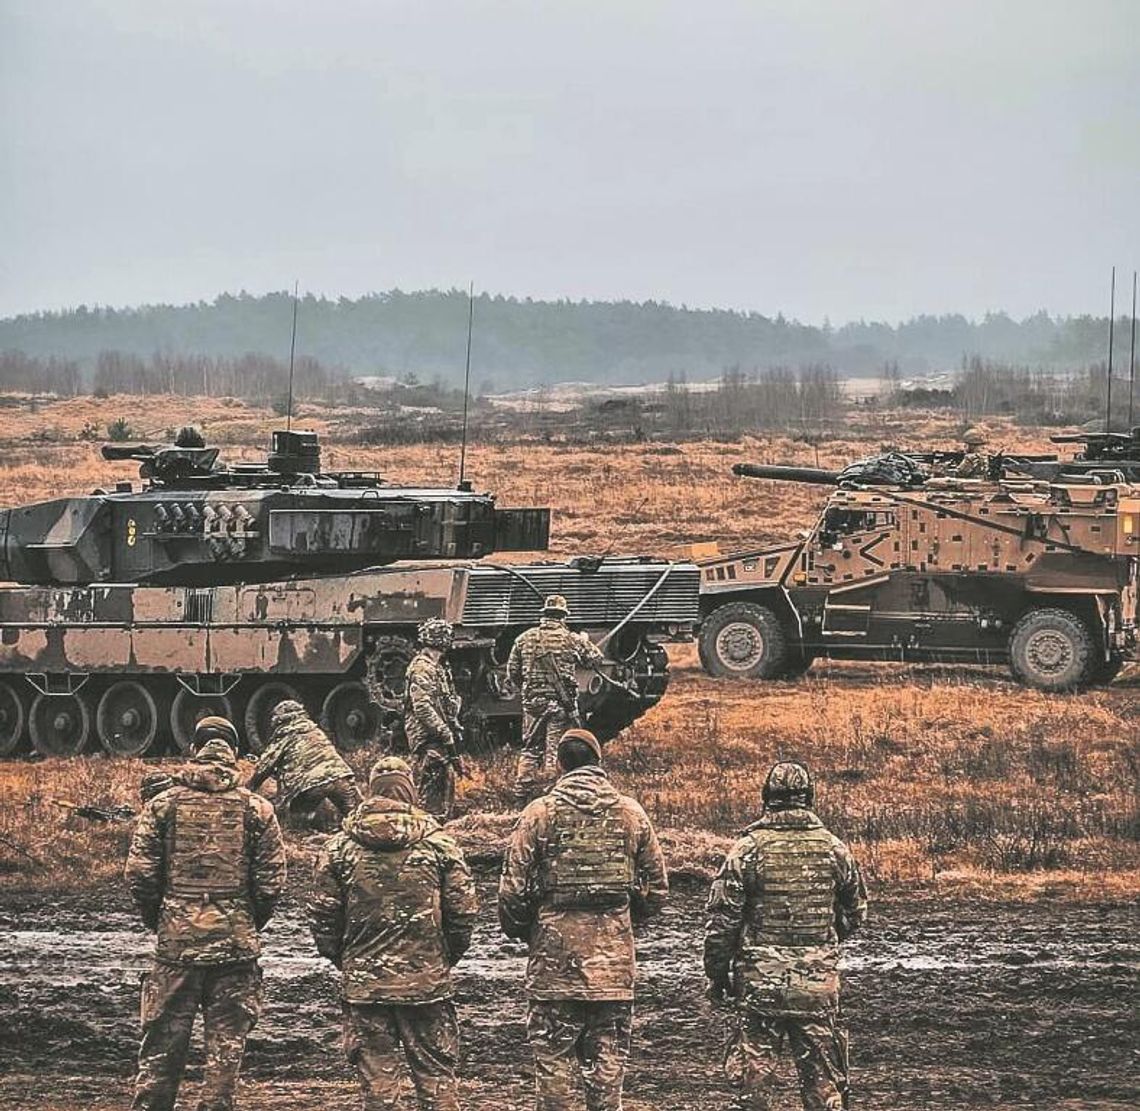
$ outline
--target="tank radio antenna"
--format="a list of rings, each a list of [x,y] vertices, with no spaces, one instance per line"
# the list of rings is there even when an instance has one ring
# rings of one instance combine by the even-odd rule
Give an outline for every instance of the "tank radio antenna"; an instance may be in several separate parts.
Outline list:
[[[298,296],[299,282],[295,280],[293,299],[292,324],[290,348],[287,409],[287,431],[291,429],[291,423],[293,403],[294,377],[294,364],[298,303]]]
[[[464,396],[461,441],[461,447],[458,489],[465,489],[465,466],[468,432],[468,417],[470,390],[470,377],[474,303],[473,296],[473,280],[469,286],[469,305],[464,384]]]
[[[1137,271],[1134,270],[1133,277],[1131,322],[1130,333],[1129,387],[1128,428],[1130,432],[1133,426],[1133,401],[1135,377],[1135,351],[1136,329],[1137,289]]]
[[[1112,269],[1110,300],[1109,339],[1107,373],[1107,391],[1105,432],[1111,432],[1111,415],[1112,393],[1114,324],[1115,312],[1115,265]]]

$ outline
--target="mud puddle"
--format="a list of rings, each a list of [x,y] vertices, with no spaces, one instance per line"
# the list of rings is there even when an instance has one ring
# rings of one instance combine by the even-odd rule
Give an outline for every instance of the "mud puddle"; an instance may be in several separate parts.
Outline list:
[[[850,1025],[856,1105],[864,1108],[983,1107],[1055,1107],[1067,1100],[1086,1108],[1138,1105],[1135,986],[1140,968],[1140,932],[1133,907],[960,906],[896,904],[879,907],[868,935],[847,948],[845,1005]],[[139,974],[148,966],[151,942],[121,905],[104,911],[94,900],[0,899],[0,1075],[34,1078],[54,1091],[118,1092],[131,1070],[136,1045]],[[679,1109],[728,1105],[728,1093],[719,1073],[724,1018],[704,1001],[700,960],[701,894],[678,892],[663,919],[641,938],[635,1057],[628,1081],[632,1105]],[[247,1071],[252,1081],[288,1084],[339,1083],[349,1078],[340,1053],[339,1013],[332,970],[313,950],[298,902],[287,905],[265,938],[266,1011],[250,1042]],[[471,1079],[469,1106],[525,1107],[529,1076],[521,986],[525,951],[497,935],[491,887],[482,888],[483,910],[471,953],[459,967],[457,1000],[465,1037],[464,1074]],[[790,1080],[784,1087],[785,1107],[798,1106]]]

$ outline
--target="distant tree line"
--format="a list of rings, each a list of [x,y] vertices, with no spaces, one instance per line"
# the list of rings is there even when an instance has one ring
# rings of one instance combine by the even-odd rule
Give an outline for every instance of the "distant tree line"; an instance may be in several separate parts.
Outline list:
[[[957,315],[923,315],[898,325],[861,321],[837,327],[805,325],[779,315],[679,307],[657,302],[540,301],[481,294],[476,300],[473,357],[475,378],[485,393],[569,381],[608,384],[663,381],[670,375],[709,380],[730,366],[755,371],[784,366],[827,364],[844,376],[877,374],[887,362],[908,376],[955,366],[964,355],[1002,362],[1070,369],[1104,357],[1108,322],[1090,316],[1055,318],[1043,312],[1019,321],[997,312],[976,321]],[[239,360],[250,350],[281,362],[289,351],[292,298],[284,292],[255,297],[244,293],[184,306],[159,305],[125,309],[86,307],[0,319],[0,346],[35,358],[74,361],[90,375],[101,352],[114,351],[148,361],[158,351],[168,358]],[[433,377],[458,385],[463,374],[467,312],[466,294],[460,290],[405,293],[395,290],[352,299],[303,298],[298,311],[297,351],[327,367],[344,367],[350,374]]]

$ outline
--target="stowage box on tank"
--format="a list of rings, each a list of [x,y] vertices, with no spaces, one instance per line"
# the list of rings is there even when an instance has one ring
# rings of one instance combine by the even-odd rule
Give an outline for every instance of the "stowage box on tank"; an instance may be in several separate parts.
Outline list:
[[[346,750],[386,736],[402,712],[403,673],[413,651],[417,623],[440,615],[458,625],[451,661],[464,702],[464,730],[473,744],[517,736],[520,713],[517,696],[506,684],[505,663],[515,636],[538,618],[544,593],[562,593],[570,600],[573,625],[605,643],[602,674],[581,677],[583,716],[601,735],[610,736],[661,698],[668,678],[662,640],[689,632],[697,620],[699,576],[696,566],[635,559],[496,566],[476,561],[498,550],[543,550],[549,541],[548,509],[499,509],[492,496],[468,490],[398,487],[361,472],[322,473],[315,433],[281,432],[266,463],[218,467],[217,450],[200,444],[108,446],[106,456],[141,460],[145,484],[0,511],[0,578],[27,584],[0,588],[0,755],[16,751],[26,737],[44,755],[81,753],[95,738],[111,753],[129,755],[187,746],[197,720],[206,713],[224,712],[242,722],[252,751],[264,745],[270,711],[282,697],[302,699]]]

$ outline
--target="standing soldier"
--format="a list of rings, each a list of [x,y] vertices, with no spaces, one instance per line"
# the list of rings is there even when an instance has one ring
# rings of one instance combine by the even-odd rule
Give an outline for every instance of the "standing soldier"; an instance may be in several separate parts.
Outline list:
[[[528,1033],[535,1059],[536,1107],[541,1111],[565,1111],[575,1105],[574,1065],[580,1072],[589,1111],[619,1111],[630,1044],[635,973],[634,925],[658,913],[668,894],[666,866],[651,823],[639,803],[614,789],[601,765],[601,747],[592,733],[576,728],[565,731],[557,748],[560,777],[548,793],[526,806],[514,829],[504,862],[499,891],[499,919],[506,936],[529,941],[530,956],[527,969]]]
[[[515,641],[508,660],[508,677],[521,696],[523,715],[523,747],[518,762],[514,792],[516,804],[523,806],[539,791],[539,778],[551,772],[559,741],[568,728],[581,726],[578,704],[577,667],[596,668],[604,661],[604,656],[585,634],[574,633],[566,626],[570,608],[562,595],[552,595],[546,598],[539,625],[523,632]]]
[[[359,1074],[364,1111],[395,1108],[399,1103],[401,1047],[423,1111],[457,1111],[455,1075],[459,1046],[450,971],[468,948],[477,911],[475,886],[459,847],[430,816],[415,807],[415,789],[408,764],[396,757],[384,757],[375,764],[369,778],[369,798],[344,821],[343,830],[328,841],[318,861],[307,912],[318,951],[342,971],[346,1053]]]
[[[857,865],[846,845],[827,830],[813,812],[814,790],[808,770],[799,763],[783,762],[772,767],[763,788],[763,813],[729,852],[713,884],[709,900],[703,962],[714,1002],[732,996],[736,1006],[726,1058],[726,1074],[738,1085],[740,1108],[761,1111],[773,1107],[776,1061],[785,1036],[795,1061],[804,1107],[810,1111],[840,1111],[848,1106],[847,1034],[839,1010],[839,943],[865,923],[867,894]]]
[[[286,884],[286,857],[279,826],[269,803],[240,786],[234,749],[220,739],[205,740],[178,776],[177,784],[149,801],[141,813],[125,868],[125,881],[146,927],[157,932],[154,966],[144,979],[142,991],[142,1034],[133,1108],[137,1111],[173,1111],[197,1010],[203,1011],[206,1059],[199,1111],[231,1111],[246,1038],[261,1008],[260,930],[266,925]]]
[[[454,631],[452,623],[433,617],[419,627],[420,649],[410,663],[406,672],[405,729],[408,744],[413,757],[421,807],[442,823],[451,819],[454,808],[457,771],[462,767],[457,745],[462,737],[458,719],[461,704],[445,657],[453,642]]]
[[[293,700],[283,700],[272,711],[270,742],[259,758],[247,785],[250,790],[257,790],[267,778],[274,777],[277,783],[276,807],[297,816],[302,825],[311,825],[323,800],[329,799],[341,816],[347,815],[362,799],[352,771],[321,728],[311,718],[300,703]]]

